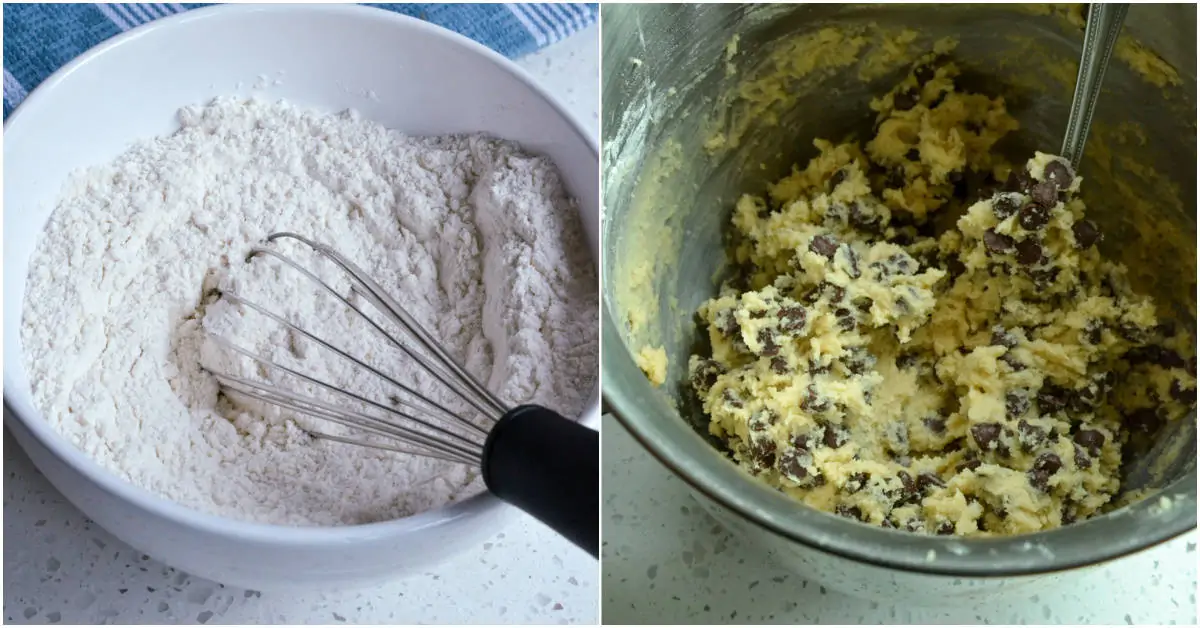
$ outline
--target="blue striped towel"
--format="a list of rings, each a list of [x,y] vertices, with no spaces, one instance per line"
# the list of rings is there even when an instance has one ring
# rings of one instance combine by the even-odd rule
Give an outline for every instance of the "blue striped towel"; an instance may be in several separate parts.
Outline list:
[[[207,5],[167,3],[149,4],[9,4],[4,5],[4,55],[3,104],[5,117],[44,79],[77,56],[101,42],[122,32],[153,20]],[[462,34],[514,59],[536,51],[592,24],[599,13],[597,4],[509,4],[377,4],[369,5],[416,17]]]

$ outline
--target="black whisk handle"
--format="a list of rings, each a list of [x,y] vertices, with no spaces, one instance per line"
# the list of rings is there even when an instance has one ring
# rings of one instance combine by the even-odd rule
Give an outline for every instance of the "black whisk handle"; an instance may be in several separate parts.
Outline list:
[[[544,407],[525,405],[510,410],[493,427],[484,446],[482,462],[482,474],[489,491],[501,499],[531,515],[596,558],[599,547],[599,433]]]

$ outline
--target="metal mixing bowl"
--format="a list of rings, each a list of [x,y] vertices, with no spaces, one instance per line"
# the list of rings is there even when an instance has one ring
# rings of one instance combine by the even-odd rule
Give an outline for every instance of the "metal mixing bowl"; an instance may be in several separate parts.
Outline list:
[[[738,87],[770,70],[774,53],[789,40],[832,25],[843,29],[912,28],[926,46],[947,35],[961,40],[953,56],[963,69],[967,88],[1003,95],[1023,128],[1001,145],[1003,152],[1023,161],[1035,148],[1055,152],[1061,144],[1082,37],[1078,12],[1073,23],[1063,9],[969,5],[608,5],[603,14],[603,177],[604,307],[602,330],[604,395],[614,414],[655,457],[688,483],[713,516],[806,575],[848,592],[906,597],[1008,586],[1044,574],[1118,558],[1172,538],[1196,526],[1195,413],[1162,429],[1152,450],[1140,452],[1124,469],[1124,491],[1148,497],[1101,517],[1049,532],[1005,538],[972,539],[915,535],[869,526],[807,508],[744,473],[717,451],[683,382],[697,332],[693,311],[713,293],[727,269],[720,251],[734,200],[743,192],[757,192],[815,154],[811,140],[869,133],[873,117],[866,104],[904,74],[901,65],[863,81],[856,66],[813,73],[754,104],[739,96]],[[1196,254],[1195,6],[1137,5],[1129,12],[1128,34],[1167,61],[1178,74],[1171,85],[1118,57],[1110,68],[1081,173],[1092,214],[1109,236],[1104,252],[1126,263],[1139,284],[1195,331]],[[670,362],[667,383],[654,389],[631,357],[645,345],[663,345]],[[746,128],[737,145],[711,153],[705,145],[716,131],[736,130]],[[629,324],[630,309],[648,314],[640,325]]]

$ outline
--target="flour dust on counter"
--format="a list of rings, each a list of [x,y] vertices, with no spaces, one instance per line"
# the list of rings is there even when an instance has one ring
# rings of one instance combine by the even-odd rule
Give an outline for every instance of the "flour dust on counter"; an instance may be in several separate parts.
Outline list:
[[[279,102],[222,98],[178,113],[182,128],[171,136],[140,142],[110,163],[79,172],[68,181],[37,247],[28,282],[21,337],[37,405],[54,428],[99,463],[139,486],[192,508],[245,520],[290,524],[345,525],[395,518],[442,506],[482,490],[476,471],[452,463],[310,439],[315,420],[226,398],[202,363],[246,371],[250,367],[214,351],[212,333],[337,385],[386,399],[389,392],[366,372],[315,351],[296,335],[218,297],[227,290],[279,308],[289,322],[335,340],[349,353],[381,366],[419,391],[430,393],[436,383],[412,370],[366,324],[301,276],[245,256],[271,232],[292,231],[314,238],[350,258],[396,297],[468,371],[509,403],[537,402],[571,416],[582,409],[595,377],[596,277],[573,201],[553,164],[508,142],[480,135],[411,138],[349,112],[330,116]],[[338,428],[324,421],[318,430],[336,434]]]

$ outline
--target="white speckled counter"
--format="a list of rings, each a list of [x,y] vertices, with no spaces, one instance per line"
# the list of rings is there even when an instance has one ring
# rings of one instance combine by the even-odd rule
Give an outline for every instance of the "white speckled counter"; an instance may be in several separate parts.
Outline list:
[[[1067,572],[1036,586],[976,603],[949,603],[943,608],[920,608],[865,601],[825,589],[777,566],[741,540],[728,533],[703,511],[684,485],[641,448],[614,418],[603,418],[603,479],[602,618],[606,624],[638,623],[931,624],[1197,624],[1197,535],[1195,531],[1151,550],[1097,567]]]
[[[137,623],[303,624],[442,623],[484,623],[593,624],[598,621],[597,562],[530,519],[523,519],[496,534],[494,538],[424,576],[407,578],[373,588],[314,595],[289,595],[237,590],[184,574],[146,558],[90,523],[45,480],[11,438],[4,438],[4,623],[124,624]],[[598,133],[598,26],[594,26],[519,62],[593,133]]]

